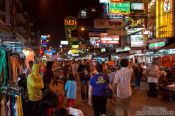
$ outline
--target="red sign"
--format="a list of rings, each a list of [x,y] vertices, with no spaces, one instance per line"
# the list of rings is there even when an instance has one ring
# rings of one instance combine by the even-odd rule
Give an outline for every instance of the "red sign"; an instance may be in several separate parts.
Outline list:
[[[101,44],[119,44],[119,36],[117,35],[112,35],[110,36],[105,33],[101,33],[101,42],[100,40]]]
[[[116,2],[123,2],[123,0],[111,0],[111,2],[115,3]]]
[[[101,40],[101,44],[119,44],[119,41],[105,41]]]

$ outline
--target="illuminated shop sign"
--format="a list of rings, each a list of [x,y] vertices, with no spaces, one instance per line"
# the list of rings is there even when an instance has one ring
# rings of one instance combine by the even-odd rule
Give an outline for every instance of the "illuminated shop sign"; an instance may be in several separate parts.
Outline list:
[[[175,54],[175,49],[169,49],[168,52],[168,54]]]
[[[108,19],[110,20],[104,19],[95,19],[94,22],[94,27],[97,28],[101,28],[116,29],[123,29],[125,25],[124,21],[121,19]]]
[[[144,10],[144,3],[138,2],[132,2],[131,5],[131,10]]]
[[[109,13],[110,14],[130,14],[130,2],[118,2],[114,3],[109,3],[109,9],[108,7]]]
[[[139,32],[143,31],[144,28],[130,28],[132,29],[127,29],[126,32],[127,36],[128,35]]]
[[[165,46],[166,44],[164,40],[163,42],[153,43],[149,44],[149,49],[157,49]]]
[[[44,53],[50,55],[52,55],[56,53],[56,50],[52,49],[47,49],[49,50],[44,50]]]
[[[41,40],[46,40],[47,38],[47,36],[45,35],[41,35]]]
[[[61,45],[68,45],[68,41],[61,41]]]
[[[165,0],[164,3],[164,12],[169,12],[171,8],[171,4],[170,0]]]
[[[145,40],[143,35],[132,35],[130,36],[131,40],[131,47],[144,47],[145,45]]]
[[[106,52],[106,48],[101,48],[101,52]]]
[[[99,0],[99,3],[109,3],[109,0]]]
[[[100,41],[100,37],[90,37],[90,41],[91,45],[95,46],[99,46]],[[98,41],[99,41],[99,42],[98,43]]]
[[[116,50],[117,54],[119,52],[123,52],[130,51],[132,49],[130,47],[126,47],[124,48],[117,48]]]
[[[123,0],[109,0],[113,3],[118,2],[123,2]]]
[[[77,25],[77,24],[76,20],[65,20],[64,24],[67,26],[73,26]]]
[[[128,27],[135,27],[142,26],[143,28],[145,19],[143,18],[135,19],[128,17],[127,16],[126,21],[130,24],[126,27],[130,26]]]
[[[173,8],[175,6],[172,4],[173,0],[159,0],[157,1],[156,2],[156,38],[163,38],[174,37],[175,35],[175,31],[173,26],[175,25],[174,14]]]
[[[72,45],[72,48],[76,48],[75,49],[79,48],[79,45]]]
[[[73,16],[69,16],[64,19],[64,23],[65,29],[76,29],[77,27],[77,23],[78,25],[76,18],[72,17]]]
[[[103,44],[119,44],[119,36],[117,35],[110,35],[112,36],[105,34],[107,33],[102,33],[101,35],[101,39],[100,43]]]

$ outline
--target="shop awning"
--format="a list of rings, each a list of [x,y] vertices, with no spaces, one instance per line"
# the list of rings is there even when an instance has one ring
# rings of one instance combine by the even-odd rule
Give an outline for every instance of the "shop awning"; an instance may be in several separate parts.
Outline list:
[[[108,52],[103,52],[99,54],[94,57],[104,57],[102,58],[108,57],[110,53]]]

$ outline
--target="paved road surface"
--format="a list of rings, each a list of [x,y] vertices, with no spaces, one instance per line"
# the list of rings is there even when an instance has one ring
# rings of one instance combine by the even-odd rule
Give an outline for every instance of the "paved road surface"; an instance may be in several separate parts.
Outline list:
[[[129,116],[137,116],[136,113],[138,111],[143,111],[144,106],[157,107],[162,107],[167,108],[168,111],[174,111],[175,113],[175,102],[171,102],[167,100],[163,100],[159,98],[148,98],[146,94],[146,84],[142,83],[142,86],[140,90],[137,90],[133,89],[133,94],[131,100],[131,115]],[[80,96],[80,90],[78,90],[78,98],[76,102],[76,108],[81,109],[85,115],[86,116],[93,116],[93,111],[91,107],[84,103],[83,104]],[[111,102],[109,100],[107,107],[107,116],[115,116],[115,109],[114,111],[115,105],[111,103],[113,102]],[[168,115],[171,116],[175,116],[175,114],[173,115]],[[155,116],[153,115],[148,115],[151,116]],[[145,114],[144,116],[146,116]]]

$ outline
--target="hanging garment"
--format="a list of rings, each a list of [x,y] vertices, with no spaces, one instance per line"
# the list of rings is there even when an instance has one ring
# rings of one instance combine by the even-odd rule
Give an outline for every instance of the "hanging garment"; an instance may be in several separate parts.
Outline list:
[[[20,70],[20,64],[19,60],[15,57],[14,56],[10,56],[11,68],[12,66],[11,70],[12,68],[12,78],[11,82],[16,82],[18,78],[18,74],[17,70]]]
[[[7,67],[6,54],[6,50],[2,49],[0,49],[0,60],[1,58],[0,63],[0,75],[1,79],[0,80],[2,80],[5,85],[7,83],[7,79],[8,73]],[[3,76],[1,75],[4,74]],[[2,72],[3,72],[3,73],[2,74]]]
[[[16,116],[23,116],[22,105],[21,101],[21,97],[20,96],[16,96],[16,101],[15,106],[16,112]]]
[[[6,106],[7,108],[6,104],[7,100],[5,95],[2,96],[1,105],[1,116],[7,116],[7,111],[5,110],[7,110]]]
[[[11,99],[9,95],[8,97],[7,106],[7,116],[11,116],[11,110],[10,112],[11,108],[10,110],[11,106],[10,108],[11,103]]]
[[[22,101],[20,100],[22,100],[21,96],[17,96],[17,100],[18,110],[18,116],[23,116]]]
[[[16,113],[16,107],[15,109],[16,102],[15,95],[10,96],[12,97],[12,103],[11,107],[12,111],[12,116],[17,116],[15,115]]]
[[[19,110],[18,106],[19,108],[18,104],[18,100],[19,99],[15,98],[16,100],[14,108],[16,112],[15,111],[15,116],[18,116],[18,108]]]

